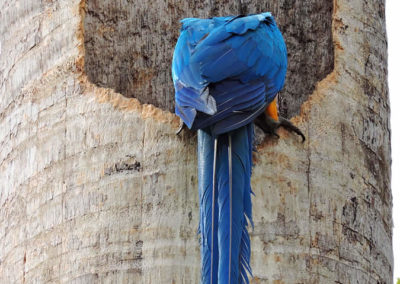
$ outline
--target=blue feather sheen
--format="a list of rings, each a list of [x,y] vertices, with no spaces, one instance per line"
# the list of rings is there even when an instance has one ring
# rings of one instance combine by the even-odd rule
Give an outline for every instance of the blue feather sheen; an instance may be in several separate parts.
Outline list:
[[[173,68],[173,81],[181,80],[185,86],[191,86],[198,92],[197,97],[200,97],[200,90],[207,87],[211,83],[218,84],[229,78],[237,78],[245,85],[255,79],[277,73],[271,70],[276,68],[277,60],[286,57],[281,55],[282,51],[286,51],[283,39],[272,18],[269,13],[264,13],[247,17],[222,17],[210,19],[191,19],[183,20],[182,31],[174,53]],[[209,99],[199,99],[191,100],[178,98],[188,96],[194,92],[176,92],[178,108],[182,112],[188,112],[184,117],[184,122],[191,128],[199,123],[192,121],[201,117],[201,112],[218,114],[219,106],[217,102],[216,109],[211,107]],[[272,84],[268,84],[269,91],[266,84],[265,92],[268,98],[276,94],[277,88]],[[275,82],[279,81],[278,86],[282,86],[280,76],[277,76]],[[286,72],[286,67],[279,69],[281,74]],[[197,110],[194,118],[193,109]],[[272,53],[280,51],[276,56]],[[273,77],[268,81],[274,81]],[[226,108],[220,111],[226,112]],[[218,94],[213,93],[213,97]]]
[[[248,144],[249,138],[248,125],[232,131],[230,134],[232,138],[232,174],[233,184],[232,208],[234,208],[231,216],[229,210],[230,206],[229,201],[229,175],[228,142],[227,135],[220,136],[220,143],[221,147],[218,148],[217,171],[218,179],[218,191],[219,225],[218,244],[220,254],[218,275],[219,283],[229,283],[229,278],[231,278],[233,283],[238,283],[240,275],[247,272],[239,270],[242,262],[244,267],[251,267],[246,261],[250,259],[250,249],[245,249],[250,247],[249,238],[245,239],[248,234],[246,224],[246,215],[244,211],[244,196],[252,194],[251,193],[246,183],[250,182],[251,168],[251,157],[248,150],[252,146]],[[229,244],[230,240],[232,243],[231,275],[229,275],[229,255],[225,252],[229,252]],[[230,217],[232,218],[232,238],[230,239],[229,235]]]
[[[265,90],[262,82],[255,83],[249,88],[243,88],[243,85],[237,81],[231,82],[227,81],[220,87],[216,85],[216,89],[211,88],[210,92],[212,95],[215,91],[218,94],[212,96],[215,97],[218,110],[218,112],[211,116],[201,114],[195,122],[194,127],[199,128],[204,128],[221,121],[221,122],[233,114],[237,111],[245,110],[251,107],[251,106],[256,107],[265,101]],[[232,90],[231,92],[227,91],[224,92],[223,89]],[[240,118],[241,121],[244,118]]]
[[[229,207],[229,194],[228,153],[227,149],[228,145],[227,135],[219,136],[219,146],[217,152],[217,179],[216,193],[218,202],[214,205],[218,216],[218,221],[214,225],[215,239],[214,250],[213,270],[218,272],[213,277],[213,283],[229,283],[229,277],[232,283],[248,283],[247,273],[251,274],[250,261],[250,240],[247,229],[247,220],[251,220],[251,203],[249,208],[245,209],[246,205],[245,199],[250,199],[251,192],[250,181],[252,162],[250,149],[253,135],[253,128],[250,124],[231,132],[232,142],[232,174],[233,184],[232,205],[234,209],[232,213],[232,238],[229,237],[230,216]],[[210,283],[210,266],[211,228],[212,171],[209,170],[213,161],[213,138],[205,131],[199,129],[198,136],[199,190],[200,210],[200,220],[199,227],[201,243],[202,267],[202,283]],[[232,244],[231,276],[229,276],[229,259],[227,253],[230,240]]]
[[[228,283],[230,278],[232,283],[249,283],[247,272],[251,275],[250,258],[250,240],[247,228],[249,223],[253,226],[251,207],[251,191],[250,181],[252,162],[253,127],[252,122],[274,98],[283,85],[287,68],[286,49],[283,39],[270,13],[264,13],[245,17],[221,17],[210,19],[182,19],[181,35],[175,48],[172,69],[176,101],[176,112],[191,129],[204,129],[198,131],[199,191],[200,213],[199,231],[201,242],[202,268],[202,283]],[[212,192],[213,139],[217,137],[219,145],[217,150],[216,165],[218,177],[214,196]],[[232,136],[232,203],[229,199],[229,163],[227,147],[227,134]],[[211,222],[213,211],[216,215],[214,227]],[[212,201],[213,196],[217,201],[213,206]],[[231,215],[229,208],[233,208]]]
[[[212,199],[213,177],[213,173],[211,169],[213,168],[214,149],[214,139],[206,131],[200,130],[198,132],[198,169],[199,181],[198,188],[199,186],[200,216],[199,228],[200,234],[201,253],[202,261],[202,283],[210,283],[211,261],[211,251],[214,253],[213,260],[213,271],[218,271],[218,258],[217,229],[218,229],[216,221],[214,225],[214,248],[211,250],[211,241],[212,237],[211,233],[212,215]],[[213,283],[218,283],[217,273],[213,273]],[[218,211],[218,205],[216,202],[214,210]]]

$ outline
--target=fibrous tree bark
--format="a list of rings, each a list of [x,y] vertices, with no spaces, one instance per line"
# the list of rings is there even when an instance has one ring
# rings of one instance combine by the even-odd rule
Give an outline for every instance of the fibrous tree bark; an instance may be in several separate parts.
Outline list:
[[[281,95],[280,110],[306,133],[307,141],[303,144],[282,129],[280,140],[264,136],[254,156],[255,165],[252,178],[255,227],[251,230],[254,283],[392,283],[393,262],[390,175],[390,141],[384,1],[361,0],[349,1],[337,0],[217,1],[65,0],[55,1],[1,0],[0,8],[0,283],[33,283],[56,282],[92,283],[195,283],[199,282],[200,260],[197,234],[198,206],[196,167],[196,136],[186,131],[181,137],[175,135],[179,120],[173,115],[173,90],[170,77],[170,62],[179,27],[179,18],[272,11],[284,34],[288,46],[289,68],[285,89]]]

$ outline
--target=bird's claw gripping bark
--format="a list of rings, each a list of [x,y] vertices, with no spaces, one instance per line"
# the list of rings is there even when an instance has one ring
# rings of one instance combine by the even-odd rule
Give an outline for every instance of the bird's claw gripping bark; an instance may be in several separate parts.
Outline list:
[[[179,128],[176,132],[176,133],[174,134],[179,135],[181,131],[185,128],[187,128],[187,127],[182,120],[181,120]]]
[[[275,120],[268,116],[263,113],[255,119],[255,124],[258,126],[264,131],[264,133],[272,135],[278,138],[280,138],[280,137],[276,132],[276,131],[279,127],[283,127],[287,130],[295,133],[302,137],[302,142],[306,141],[305,140],[305,137],[301,130],[294,125],[288,120],[285,118],[280,117],[278,121]]]
[[[281,126],[285,128],[285,129],[289,131],[294,132],[298,135],[302,137],[302,142],[304,142],[306,138],[305,137],[301,130],[290,122],[290,121],[285,118],[280,117],[279,120],[280,125],[277,127]]]

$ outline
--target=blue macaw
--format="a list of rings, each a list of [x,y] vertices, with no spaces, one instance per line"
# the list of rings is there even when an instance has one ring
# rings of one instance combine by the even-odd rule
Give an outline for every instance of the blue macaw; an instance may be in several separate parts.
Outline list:
[[[284,40],[270,12],[255,15],[219,17],[207,19],[187,18],[182,20],[181,32],[175,48],[172,66],[172,74],[175,90],[175,112],[189,129],[198,131],[198,175],[200,211],[199,229],[202,261],[202,283],[249,283],[248,272],[251,276],[250,257],[250,241],[247,225],[252,222],[251,188],[250,183],[252,164],[253,121],[265,132],[277,135],[275,131],[278,127],[282,126],[304,137],[300,130],[285,119],[278,117],[276,95],[283,88],[287,67],[287,53]]]

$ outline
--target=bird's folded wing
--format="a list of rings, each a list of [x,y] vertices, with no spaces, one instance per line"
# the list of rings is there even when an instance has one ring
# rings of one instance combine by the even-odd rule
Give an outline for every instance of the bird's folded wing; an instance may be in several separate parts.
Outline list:
[[[247,83],[256,81],[264,84],[264,98],[267,103],[272,100],[275,95],[283,86],[287,66],[286,55],[286,49],[283,38],[270,14],[266,13],[247,17],[236,17],[216,18],[207,20],[189,19],[184,20],[182,31],[175,50],[172,70],[176,93],[176,111],[191,129],[198,110],[209,115],[216,115],[220,112],[228,112],[227,107],[221,109],[217,92],[208,92],[209,84],[218,84],[224,80],[237,80],[243,83],[244,89],[249,88],[240,92],[231,89],[221,90],[231,92],[228,99],[232,105],[236,106],[234,110],[240,110],[243,98],[238,94],[243,93],[247,95],[243,108],[249,109],[248,102],[253,102],[255,107],[259,105],[260,92],[254,92],[249,89],[255,86]]]

